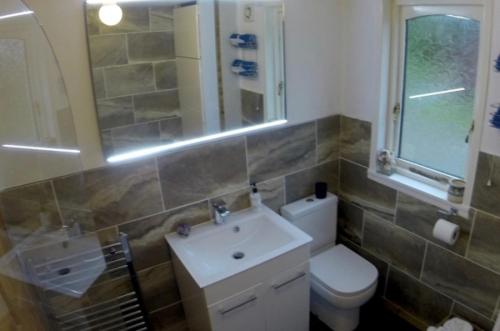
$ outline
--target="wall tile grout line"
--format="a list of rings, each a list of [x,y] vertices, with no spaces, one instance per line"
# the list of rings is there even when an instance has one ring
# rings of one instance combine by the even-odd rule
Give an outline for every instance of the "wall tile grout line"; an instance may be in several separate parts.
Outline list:
[[[428,241],[426,241],[425,244],[424,254],[423,255],[421,269],[419,275],[419,280],[423,281],[423,277],[424,269],[427,257],[428,249]]]
[[[471,225],[465,251],[464,256],[467,259],[469,259],[469,253],[475,228],[476,220],[478,216],[477,214],[479,213],[475,212],[474,211],[474,215],[471,221]]]
[[[159,165],[159,161],[158,157],[154,157],[155,162],[155,166],[157,178],[159,186],[161,199],[162,206],[162,210],[164,211],[166,210],[165,203],[165,199],[163,191],[163,187],[162,182],[160,176]]]
[[[60,206],[59,198],[57,196],[56,189],[55,191],[55,186],[53,180],[51,180],[49,181],[53,197],[54,197],[54,199],[60,220],[62,226],[66,225],[66,221],[61,209]]]

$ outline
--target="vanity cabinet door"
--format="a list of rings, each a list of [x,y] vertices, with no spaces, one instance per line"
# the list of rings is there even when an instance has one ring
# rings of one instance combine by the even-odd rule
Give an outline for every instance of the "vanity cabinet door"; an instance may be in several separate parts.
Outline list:
[[[265,299],[267,327],[267,331],[305,331],[309,330],[309,290],[310,286],[309,279],[309,264],[308,262],[289,270],[273,278],[267,287],[268,287]]]
[[[212,327],[212,331],[262,331],[266,330],[266,325],[264,317],[264,305],[263,286],[260,284],[256,286],[209,306],[209,313]]]

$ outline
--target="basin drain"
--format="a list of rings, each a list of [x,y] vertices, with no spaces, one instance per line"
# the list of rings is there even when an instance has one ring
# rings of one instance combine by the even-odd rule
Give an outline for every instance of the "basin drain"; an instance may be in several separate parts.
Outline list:
[[[245,254],[242,252],[236,252],[233,254],[233,258],[237,260],[244,258]]]

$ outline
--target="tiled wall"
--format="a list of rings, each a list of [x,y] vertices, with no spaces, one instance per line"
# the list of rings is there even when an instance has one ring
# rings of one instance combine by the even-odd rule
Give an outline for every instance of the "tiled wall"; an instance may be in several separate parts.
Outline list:
[[[102,24],[98,18],[98,6],[87,5],[87,25],[95,96],[97,100],[97,109],[104,150],[107,155],[139,146],[144,146],[172,141],[182,135],[182,128],[178,94],[174,44],[173,6],[141,2],[140,5],[120,3],[124,13],[122,21],[117,25],[112,27]]]
[[[211,220],[210,201],[223,198],[231,211],[249,207],[249,182],[256,181],[264,199],[264,203],[276,211],[283,205],[313,193],[314,183],[319,180],[328,182],[332,192],[337,192],[340,116],[335,116],[300,125],[258,133],[217,142],[170,154],[122,165],[106,167],[17,188],[0,193],[0,218],[14,243],[29,235],[43,223],[47,223],[55,228],[78,221],[86,231],[97,233],[103,244],[115,242],[119,231],[128,234],[147,308],[157,330],[185,330],[186,326],[168,248],[163,237],[180,222],[196,224]],[[118,275],[113,278],[101,278],[81,301],[54,294],[53,304],[63,312],[70,308],[97,302],[110,296],[130,290],[129,278]]]
[[[243,89],[241,89],[241,98],[242,120],[242,126],[249,126],[258,124],[262,124],[264,121],[264,96],[263,94]]]
[[[340,241],[359,252],[375,264],[381,273],[378,293],[404,316],[423,328],[427,325],[437,324],[451,314],[465,317],[486,330],[491,330],[500,302],[500,225],[500,158],[481,153],[478,166],[471,213],[469,219],[455,217],[451,220],[461,226],[461,236],[456,245],[451,247],[432,239],[432,228],[439,215],[435,207],[367,179],[367,170],[370,145],[371,123],[342,116],[341,123],[340,195],[343,200],[340,206]],[[486,186],[491,173],[492,185]]]

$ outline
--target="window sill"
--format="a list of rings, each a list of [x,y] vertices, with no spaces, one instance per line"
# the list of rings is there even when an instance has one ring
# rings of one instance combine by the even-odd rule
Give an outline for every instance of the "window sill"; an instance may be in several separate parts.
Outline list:
[[[378,173],[372,169],[368,169],[368,177],[372,180],[401,192],[422,201],[433,205],[444,210],[449,211],[453,208],[457,210],[459,215],[466,218],[469,217],[469,211],[470,207],[466,204],[457,204],[447,201],[447,191],[443,190],[409,177],[396,173],[389,176]]]

